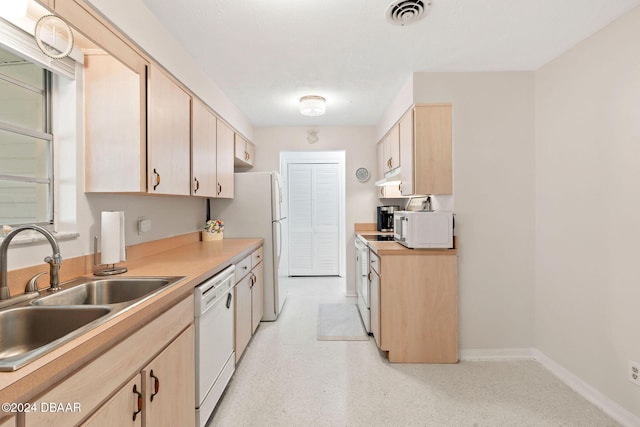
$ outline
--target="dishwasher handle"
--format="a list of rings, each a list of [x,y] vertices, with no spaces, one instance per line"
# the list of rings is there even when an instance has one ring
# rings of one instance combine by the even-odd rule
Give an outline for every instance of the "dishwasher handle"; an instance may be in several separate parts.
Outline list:
[[[232,295],[230,291],[228,294],[226,305],[226,308],[229,309],[230,309],[232,299]]]

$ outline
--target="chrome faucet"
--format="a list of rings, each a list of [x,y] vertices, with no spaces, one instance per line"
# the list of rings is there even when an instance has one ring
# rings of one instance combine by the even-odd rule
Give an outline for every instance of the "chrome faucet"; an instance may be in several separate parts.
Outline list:
[[[62,263],[62,259],[57,241],[51,232],[41,226],[29,224],[17,227],[8,233],[0,245],[0,300],[5,300],[10,298],[10,292],[7,281],[7,258],[8,248],[11,241],[17,234],[25,230],[32,230],[37,231],[45,236],[51,245],[53,252],[52,256],[45,257],[44,261],[48,263],[50,267],[50,290],[55,291],[59,290],[59,269]]]

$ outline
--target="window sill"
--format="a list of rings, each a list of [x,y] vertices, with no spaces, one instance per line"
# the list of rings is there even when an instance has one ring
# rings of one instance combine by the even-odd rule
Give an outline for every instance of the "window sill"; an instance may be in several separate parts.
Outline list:
[[[33,231],[24,231],[13,238],[10,244],[10,246],[26,245],[34,243],[46,242],[46,237],[37,232]],[[53,232],[54,237],[59,241],[71,240],[75,239],[79,237],[79,232]],[[4,241],[4,237],[0,237],[0,243]]]

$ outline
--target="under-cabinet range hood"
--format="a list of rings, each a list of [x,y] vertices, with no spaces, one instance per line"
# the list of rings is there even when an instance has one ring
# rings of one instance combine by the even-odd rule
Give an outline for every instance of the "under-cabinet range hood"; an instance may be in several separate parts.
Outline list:
[[[401,169],[402,168],[398,167],[384,174],[384,178],[375,182],[375,186],[381,187],[388,186],[398,186],[401,182]]]

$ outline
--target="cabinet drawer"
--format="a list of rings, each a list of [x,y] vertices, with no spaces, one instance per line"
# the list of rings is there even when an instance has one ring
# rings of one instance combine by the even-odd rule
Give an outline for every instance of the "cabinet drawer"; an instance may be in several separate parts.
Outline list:
[[[252,267],[252,255],[249,255],[236,264],[235,277],[235,283],[238,283],[244,277],[248,274]]]
[[[380,274],[380,259],[377,254],[370,250],[369,252],[370,256],[370,265],[374,270]]]
[[[263,249],[261,246],[260,248],[253,252],[251,256],[252,260],[252,268],[254,267],[263,260]]]

